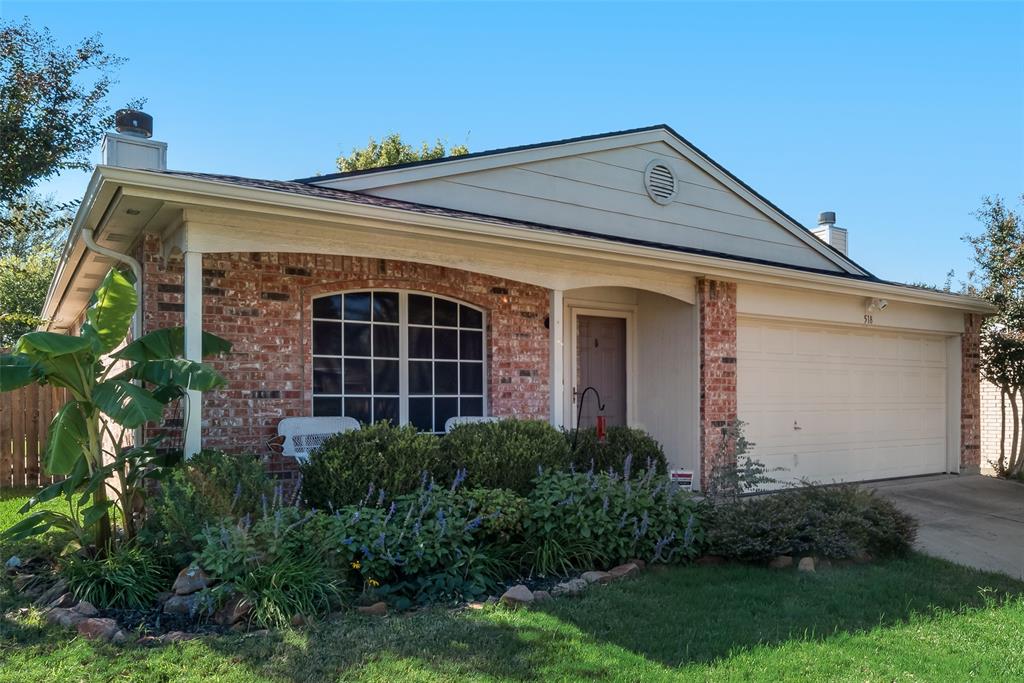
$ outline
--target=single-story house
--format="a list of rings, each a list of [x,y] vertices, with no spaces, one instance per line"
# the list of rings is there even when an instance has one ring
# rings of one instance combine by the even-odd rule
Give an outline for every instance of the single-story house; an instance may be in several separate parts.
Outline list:
[[[232,354],[216,362],[229,385],[189,401],[185,446],[264,452],[284,417],[349,415],[363,422],[386,420],[439,432],[451,416],[494,416],[543,419],[561,427],[593,425],[600,412],[608,423],[642,427],[662,442],[672,467],[693,471],[706,484],[726,426],[741,419],[757,459],[794,477],[852,481],[979,469],[979,323],[990,307],[978,299],[880,280],[848,256],[847,234],[827,211],[810,231],[665,124],[381,168],[282,181],[167,170],[165,145],[130,127],[105,139],[103,161],[91,178],[44,307],[48,329],[74,332],[94,287],[114,261],[134,258],[141,273],[143,331],[185,324],[188,355],[197,357],[201,330],[232,340]],[[267,454],[273,470],[286,478],[297,469],[292,458]]]

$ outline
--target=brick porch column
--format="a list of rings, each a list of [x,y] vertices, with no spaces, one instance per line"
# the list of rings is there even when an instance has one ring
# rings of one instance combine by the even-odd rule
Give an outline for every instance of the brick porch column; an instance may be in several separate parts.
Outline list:
[[[701,486],[706,489],[711,474],[716,466],[735,460],[735,453],[727,449],[723,456],[719,451],[724,432],[737,418],[737,377],[736,373],[737,333],[736,284],[704,279],[698,282],[699,342],[700,364],[700,418]]]
[[[961,339],[961,428],[960,473],[976,473],[980,471],[981,453],[980,443],[981,437],[981,418],[980,385],[981,377],[980,332],[983,316],[976,314],[964,314],[964,329]]]

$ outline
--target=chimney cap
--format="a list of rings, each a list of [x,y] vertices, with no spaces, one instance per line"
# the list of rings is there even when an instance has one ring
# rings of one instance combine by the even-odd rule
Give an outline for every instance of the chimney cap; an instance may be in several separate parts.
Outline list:
[[[836,224],[836,212],[832,211],[826,211],[819,213],[818,223],[819,225],[832,224]]]
[[[118,109],[115,114],[115,128],[120,133],[128,134],[146,138],[151,138],[153,133],[153,117],[139,110],[131,109]]]

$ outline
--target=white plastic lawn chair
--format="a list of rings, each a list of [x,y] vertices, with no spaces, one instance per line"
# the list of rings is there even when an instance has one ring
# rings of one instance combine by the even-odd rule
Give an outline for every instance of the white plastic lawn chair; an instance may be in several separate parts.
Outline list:
[[[283,436],[282,454],[300,459],[308,458],[309,454],[324,443],[327,439],[336,434],[353,430],[360,428],[359,422],[352,417],[343,416],[339,417],[295,417],[282,419],[278,424],[277,430],[279,436]]]

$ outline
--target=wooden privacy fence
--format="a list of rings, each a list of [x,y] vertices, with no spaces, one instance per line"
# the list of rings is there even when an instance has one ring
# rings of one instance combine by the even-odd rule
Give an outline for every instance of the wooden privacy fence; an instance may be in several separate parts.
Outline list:
[[[11,392],[0,393],[0,490],[24,487],[39,487],[53,482],[54,478],[43,474],[41,460],[45,446],[48,427],[54,415],[66,401],[66,390],[33,384]]]

